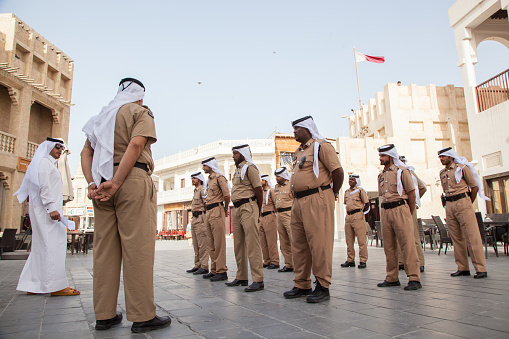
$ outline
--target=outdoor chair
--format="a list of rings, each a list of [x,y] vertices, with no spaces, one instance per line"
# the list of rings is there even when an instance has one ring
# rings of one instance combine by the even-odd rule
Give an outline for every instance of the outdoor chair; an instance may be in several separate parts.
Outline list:
[[[3,234],[0,240],[0,255],[4,252],[12,252],[15,250],[16,246],[16,237],[17,229],[8,228],[4,229]]]
[[[495,236],[494,227],[491,227],[487,229],[486,228],[483,221],[481,212],[475,212],[476,217],[478,226],[483,244],[485,248],[485,255],[486,259],[488,258],[488,254],[487,249],[488,245],[492,245],[496,254],[497,258],[498,256],[498,252],[496,240]]]
[[[370,246],[372,246],[373,239],[374,240],[376,240],[376,230],[372,230],[368,222],[366,222],[366,226],[367,236],[368,241],[371,240]]]
[[[436,248],[436,245],[439,241],[439,235],[435,233],[436,227],[436,225],[433,219],[421,219],[421,222],[423,227],[423,231],[425,235],[428,239],[430,245],[430,249],[434,251],[434,244]],[[428,229],[424,230],[425,226]]]
[[[376,239],[376,245],[378,248],[378,241],[380,241],[380,247],[383,247],[383,241],[381,225],[381,221],[375,221]]]
[[[495,228],[495,232],[494,234],[496,241],[500,241],[503,243],[504,249],[504,254],[507,254],[509,251],[509,234],[505,231],[507,230],[503,228],[493,227]],[[509,223],[509,213],[499,213],[495,214],[486,214],[486,218],[491,220],[495,222],[505,222]]]
[[[445,249],[444,254],[448,253],[447,252],[448,244],[453,244],[452,240],[449,235],[447,229],[439,216],[432,216],[432,218],[436,225],[438,229],[439,235],[439,239],[440,245],[438,254],[439,256],[442,248],[445,243]]]

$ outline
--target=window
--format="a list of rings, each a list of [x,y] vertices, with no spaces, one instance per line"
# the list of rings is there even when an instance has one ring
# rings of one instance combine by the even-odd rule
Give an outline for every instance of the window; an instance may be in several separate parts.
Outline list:
[[[181,181],[181,188],[184,188],[185,186],[185,178],[182,178]]]
[[[491,198],[491,202],[487,201],[488,213],[509,213],[509,176],[505,176],[487,180],[487,190],[486,195]]]

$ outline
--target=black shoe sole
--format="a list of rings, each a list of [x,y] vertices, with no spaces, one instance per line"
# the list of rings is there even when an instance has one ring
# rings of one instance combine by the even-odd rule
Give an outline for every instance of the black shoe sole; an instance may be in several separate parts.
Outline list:
[[[228,287],[246,286],[248,286],[248,283],[231,284],[226,284],[226,283],[224,284]]]
[[[307,296],[311,294],[313,292],[311,291],[303,293],[296,295],[292,295],[288,296],[283,294],[284,298],[289,299],[295,299],[303,296]]]
[[[260,291],[264,289],[264,287],[260,287],[262,288],[252,289],[245,288],[244,291],[247,292],[253,292]]]
[[[308,303],[319,303],[325,301],[330,300],[330,296],[326,296],[326,297],[318,299],[311,299],[307,298],[306,301]]]
[[[113,326],[117,325],[121,323],[123,319],[123,318],[124,317],[120,318],[120,319],[108,324],[96,324],[95,326],[95,330],[107,330],[111,328]]]
[[[135,328],[131,327],[131,332],[136,333],[145,333],[150,331],[162,329],[167,327],[171,325],[171,318],[170,321],[167,323],[166,324],[149,327],[137,327]]]

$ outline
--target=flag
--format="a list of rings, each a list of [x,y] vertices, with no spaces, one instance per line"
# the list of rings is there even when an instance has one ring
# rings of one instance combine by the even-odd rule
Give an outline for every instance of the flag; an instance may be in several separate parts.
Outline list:
[[[381,56],[382,57],[375,56],[371,56],[357,52],[356,50],[355,53],[355,58],[356,62],[365,61],[367,61],[377,63],[384,63],[385,61],[385,57]]]

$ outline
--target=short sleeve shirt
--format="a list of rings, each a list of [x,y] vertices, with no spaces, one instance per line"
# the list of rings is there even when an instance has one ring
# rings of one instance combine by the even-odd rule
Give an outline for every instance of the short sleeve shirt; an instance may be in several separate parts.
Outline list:
[[[443,190],[446,196],[451,196],[463,193],[467,193],[469,191],[468,187],[472,188],[477,187],[473,174],[468,166],[454,164],[450,167],[441,170],[440,174],[440,178]],[[462,167],[463,176],[458,184],[455,178],[455,172],[458,166]]]
[[[329,143],[321,139],[310,139],[307,143],[300,145],[294,153],[293,164],[293,168],[291,180],[292,192],[300,192],[319,187],[320,186],[330,185],[332,181],[331,173],[335,170],[341,168],[341,166],[334,147]],[[314,156],[314,143],[316,142],[320,143],[319,156],[319,176],[317,178],[313,170]]]
[[[262,204],[263,212],[267,212],[274,211],[276,207],[275,206],[275,199],[274,190],[275,189],[271,188],[263,191],[263,202]],[[269,195],[268,199],[267,200],[267,195]]]
[[[344,202],[346,206],[346,211],[350,211],[358,209],[364,210],[364,205],[369,202],[367,195],[363,188],[355,187],[352,190],[351,186],[349,189],[345,191],[344,200]],[[353,194],[351,193],[354,192]]]
[[[379,194],[382,198],[382,203],[398,201],[404,199],[408,199],[407,193],[415,190],[412,178],[409,170],[407,170],[401,167],[402,171],[401,178],[403,188],[402,195],[399,195],[397,188],[397,176],[398,166],[393,165],[387,170],[384,169],[379,175],[378,178],[378,188]]]
[[[289,181],[284,181],[286,182],[282,185],[276,184],[274,191],[275,195],[276,204],[276,208],[279,209],[291,207],[293,205],[294,197],[293,193],[291,190],[291,186]]]
[[[245,175],[243,179],[241,179],[241,170],[244,165],[247,161],[242,161],[238,166],[236,170],[232,179],[232,192],[231,197],[233,202],[248,198],[255,196],[254,188],[261,187],[261,179],[259,171],[255,165],[248,163],[248,167],[246,171]]]
[[[157,139],[154,119],[152,113],[147,109],[135,103],[129,103],[120,107],[116,116],[114,138],[114,149],[113,162],[119,164],[132,138],[138,136],[142,136],[148,138],[147,142],[137,161],[148,165],[149,171],[149,175],[153,173],[154,165],[151,150],[151,144],[155,143]],[[85,143],[86,148],[93,149],[88,139]]]
[[[213,172],[209,176],[207,185],[206,198],[206,204],[209,205],[215,203],[219,203],[224,201],[224,197],[230,195],[228,186],[226,178],[222,175],[218,175],[217,173]]]
[[[204,187],[201,185],[194,189],[194,193],[192,202],[191,207],[192,207],[192,211],[205,211],[205,200],[203,197],[203,193]]]

